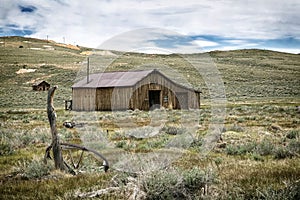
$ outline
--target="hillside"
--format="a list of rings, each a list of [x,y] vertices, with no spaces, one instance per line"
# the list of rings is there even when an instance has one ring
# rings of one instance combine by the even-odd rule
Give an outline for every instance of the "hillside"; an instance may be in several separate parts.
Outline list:
[[[286,103],[294,102],[299,103],[300,91],[300,55],[282,53],[264,50],[213,51],[208,54],[172,55],[156,55],[148,54],[111,52],[98,50],[94,52],[90,49],[84,47],[61,44],[49,41],[31,38],[13,37],[2,37],[0,40],[0,52],[1,88],[0,86],[1,97],[0,108],[14,107],[41,108],[45,107],[45,94],[42,92],[33,92],[31,87],[33,83],[44,80],[53,85],[58,85],[60,90],[58,98],[60,103],[58,106],[61,107],[64,100],[71,98],[71,86],[75,80],[85,75],[86,64],[86,57],[90,54],[91,72],[105,70],[126,70],[139,68],[139,66],[159,68],[168,75],[173,76],[172,78],[180,82],[180,78],[188,81],[194,88],[202,90],[202,95],[203,103],[210,99],[209,91],[205,82],[205,75],[204,71],[213,66],[217,67],[220,76],[225,86],[226,97],[229,102],[258,100],[263,101],[289,99],[287,100],[282,100]],[[179,73],[182,77],[178,77],[173,71]],[[208,64],[208,68],[200,68]]]
[[[216,51],[204,54],[174,55],[159,55],[96,50],[78,46],[59,44],[52,41],[18,37],[0,38],[0,169],[0,199],[79,199],[96,195],[95,199],[166,199],[299,199],[300,183],[300,121],[299,117],[300,93],[300,56],[265,50],[256,50]],[[81,112],[64,110],[64,100],[71,99],[71,84],[86,75],[87,55],[90,62],[90,72],[153,68],[157,68],[174,80],[202,90],[200,110],[179,110],[157,109],[152,112],[136,110],[106,112]],[[51,142],[51,134],[46,111],[46,102],[47,92],[32,91],[32,85],[43,80],[58,86],[54,99],[54,104],[57,116],[57,128],[60,141],[82,145],[100,152],[108,160],[110,167],[107,174],[103,172],[102,160],[87,153],[82,153],[69,148],[63,148],[64,161],[74,168],[73,174],[56,170],[52,161],[44,163],[44,152]],[[226,110],[211,104],[211,90],[220,88],[224,84],[227,102]],[[64,122],[74,122],[77,126],[68,129],[64,126]]]

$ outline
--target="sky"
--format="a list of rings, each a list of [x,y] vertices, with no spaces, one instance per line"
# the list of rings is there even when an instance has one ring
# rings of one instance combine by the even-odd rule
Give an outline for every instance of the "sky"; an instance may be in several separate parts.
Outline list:
[[[265,49],[293,53],[300,53],[300,0],[188,0],[184,1],[180,0],[73,0],[0,0],[0,36],[11,36],[15,35],[53,40],[58,42],[89,47],[131,51],[152,51],[188,53],[217,50],[252,49]]]

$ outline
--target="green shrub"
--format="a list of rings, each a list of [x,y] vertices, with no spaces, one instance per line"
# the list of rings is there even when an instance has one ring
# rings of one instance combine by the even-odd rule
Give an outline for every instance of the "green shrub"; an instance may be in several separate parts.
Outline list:
[[[165,145],[169,138],[167,135],[161,135],[161,136],[154,139],[155,140],[147,141],[148,145],[152,148],[161,148],[165,147]]]
[[[264,139],[259,143],[254,142],[250,142],[245,144],[237,145],[227,145],[225,151],[228,155],[243,155],[249,153],[250,153],[262,156],[271,155],[273,154],[275,147],[275,146],[272,141],[268,139]]]
[[[292,157],[291,156],[290,152],[285,148],[287,147],[278,147],[274,152],[274,158],[277,159],[284,159],[288,157]]]
[[[256,148],[257,144],[253,142],[252,143],[248,143],[239,145],[227,145],[225,151],[228,155],[243,155],[247,153],[252,153],[255,148]]]
[[[33,136],[28,132],[23,133],[21,136],[20,134],[20,139],[22,143],[22,146],[26,146],[29,145],[33,140],[34,142],[34,136]]]
[[[52,171],[52,166],[49,164],[44,164],[42,160],[32,160],[26,167],[24,170],[24,174],[23,175],[24,177],[29,179],[36,178],[41,178],[50,174],[51,169]]]
[[[21,122],[26,123],[30,123],[30,120],[28,119],[23,119],[23,121]]]
[[[299,157],[300,153],[300,141],[295,140],[291,140],[293,141],[290,141],[287,147],[287,148],[291,154],[296,155],[298,155]]]
[[[264,158],[260,155],[256,153],[252,153],[252,158],[256,161],[264,161]]]
[[[19,160],[17,164],[14,168],[14,172],[17,174],[18,174],[22,175],[20,176],[26,179],[39,179],[50,174],[51,170],[55,169],[54,168],[54,165],[53,167],[49,161],[47,164],[44,163],[42,159],[34,159],[30,161],[28,160]]]
[[[215,164],[218,166],[223,163],[223,158],[222,157],[218,157],[214,159]]]
[[[180,190],[180,183],[181,181],[178,174],[174,171],[170,172],[162,171],[156,171],[149,175],[143,182],[143,189],[146,193],[146,199],[151,200],[155,200],[174,199],[180,195],[178,190]]]
[[[151,151],[151,148],[148,143],[141,143],[143,144],[139,144],[136,148],[136,151],[139,152],[147,152]]]
[[[271,140],[267,139],[263,139],[256,147],[255,152],[262,156],[271,155],[273,153],[275,146]]]
[[[11,155],[13,152],[14,151],[12,145],[9,143],[5,141],[1,140],[0,143],[0,156]]]
[[[14,144],[13,139],[14,135],[12,130],[5,129],[1,129],[3,130],[0,130],[0,156],[9,155],[11,155],[13,153],[14,149]]]
[[[215,181],[215,177],[213,173],[209,170],[204,171],[197,167],[187,170],[182,170],[156,171],[151,174],[144,179],[142,184],[142,188],[146,194],[146,199],[199,199],[203,194],[201,189]]]
[[[196,190],[196,189],[204,187],[206,183],[210,181],[211,180],[207,180],[207,178],[205,172],[201,170],[197,167],[195,167],[190,170],[186,171],[183,172],[183,183],[186,188],[190,190]]]
[[[300,131],[298,130],[292,130],[287,133],[286,138],[291,139],[295,139],[300,136]]]
[[[229,155],[238,155],[239,153],[238,146],[231,145],[227,145],[225,149],[225,152]]]
[[[198,138],[199,139],[194,139],[190,146],[190,148],[197,150],[195,151],[200,151],[203,144],[203,140]]]
[[[122,140],[117,142],[116,142],[115,146],[118,148],[124,148],[126,145],[126,141]]]

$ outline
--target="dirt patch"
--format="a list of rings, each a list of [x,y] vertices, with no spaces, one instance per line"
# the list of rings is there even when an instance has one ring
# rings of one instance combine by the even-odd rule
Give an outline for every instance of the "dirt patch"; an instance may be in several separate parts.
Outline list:
[[[109,56],[116,56],[116,54],[112,53],[113,52],[106,50],[102,50],[104,51],[84,51],[79,54],[84,55],[88,55],[88,56],[93,54],[94,55]]]
[[[77,46],[72,45],[70,44],[66,44],[56,43],[54,42],[56,46],[66,47],[67,48],[75,50],[79,50],[81,49]]]
[[[17,71],[16,74],[22,74],[27,73],[34,72],[37,70],[35,69],[21,69]]]

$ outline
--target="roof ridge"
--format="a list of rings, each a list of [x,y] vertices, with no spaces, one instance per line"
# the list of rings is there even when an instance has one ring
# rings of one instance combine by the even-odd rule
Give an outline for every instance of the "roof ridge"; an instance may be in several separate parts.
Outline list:
[[[149,70],[144,70],[124,71],[118,71],[102,72],[90,74],[89,76],[91,76],[95,79],[90,79],[88,83],[86,81],[86,77],[73,85],[72,87],[81,87],[92,88],[96,88],[102,85],[102,87],[120,87],[125,86],[125,87],[134,85],[156,70],[157,69],[153,69]]]
[[[150,69],[152,70],[148,69],[150,70],[131,70],[117,71],[109,71],[99,72],[93,73],[91,74],[95,74],[110,73],[114,73],[125,72],[123,73],[132,72],[141,72],[152,71],[150,72],[155,71],[160,71],[156,69]]]

